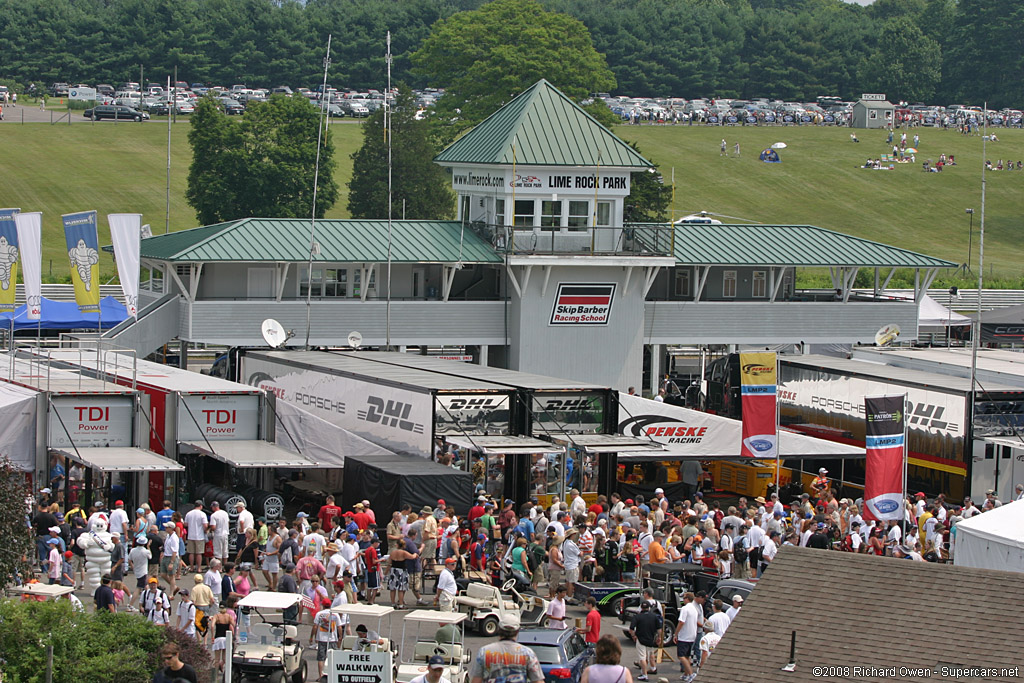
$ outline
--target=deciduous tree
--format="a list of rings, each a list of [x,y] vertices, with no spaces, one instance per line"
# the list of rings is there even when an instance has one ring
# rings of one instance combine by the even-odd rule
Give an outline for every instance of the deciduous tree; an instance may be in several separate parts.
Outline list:
[[[186,197],[202,224],[233,220],[250,216],[271,217],[308,217],[313,209],[313,191],[320,113],[306,98],[275,96],[266,102],[250,106],[240,120],[229,119],[211,99],[204,99],[194,113],[189,138],[193,151],[193,161],[190,167]],[[326,130],[322,138],[317,185],[315,215],[320,218],[337,200],[340,191],[334,179],[334,147]]]
[[[477,123],[541,78],[545,78],[569,96],[579,101],[594,92],[613,90],[615,80],[602,55],[595,50],[590,33],[582,22],[567,15],[546,11],[537,0],[495,0],[473,11],[459,13],[437,23],[413,58],[414,68],[427,77],[430,85],[446,88],[445,94],[437,103],[438,120],[464,127]]]
[[[416,119],[417,107],[410,90],[406,86],[401,86],[389,117],[392,151],[392,209],[394,218],[423,219],[451,218],[454,214],[454,197],[447,174],[442,168],[432,162],[436,152],[430,139],[427,122]],[[364,127],[364,140],[362,145],[353,155],[353,174],[349,184],[348,211],[353,218],[385,218],[388,214],[388,155],[384,124],[384,107],[373,114]]]

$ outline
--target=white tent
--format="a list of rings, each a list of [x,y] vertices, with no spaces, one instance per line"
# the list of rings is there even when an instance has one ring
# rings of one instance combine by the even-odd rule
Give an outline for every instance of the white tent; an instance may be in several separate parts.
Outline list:
[[[694,457],[702,459],[721,458],[740,458],[742,426],[741,421],[627,394],[619,392],[619,431],[623,434],[640,438],[647,438],[664,446],[666,451],[657,453],[657,460],[681,457]],[[779,431],[779,450],[781,458],[849,458],[864,457],[866,451],[862,448],[786,431]],[[650,452],[619,453],[619,459],[652,459]]]
[[[1024,572],[1024,501],[1015,501],[958,523],[954,527],[954,538],[953,551],[954,565],[1007,571]]]
[[[922,300],[919,307],[919,327],[934,327],[967,326],[973,322],[970,318],[943,306],[929,296],[925,295]]]
[[[0,383],[0,454],[6,455],[17,468],[31,473],[36,467],[36,427],[38,391],[7,383]]]
[[[315,461],[322,467],[343,467],[346,455],[393,455],[392,451],[371,442],[341,427],[322,419],[299,407],[285,401],[277,401],[276,406],[277,426],[275,436],[276,444],[286,449],[297,452]]]

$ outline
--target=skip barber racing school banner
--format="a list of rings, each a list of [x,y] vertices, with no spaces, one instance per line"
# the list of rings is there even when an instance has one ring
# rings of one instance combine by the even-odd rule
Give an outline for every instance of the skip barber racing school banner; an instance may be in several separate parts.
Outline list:
[[[99,285],[97,215],[96,210],[62,215],[64,227],[72,280],[77,304],[82,313],[99,313],[100,289]]]
[[[17,268],[19,256],[16,216],[21,210],[14,208],[0,209],[0,312],[11,313],[15,310],[15,297],[17,278]]]
[[[777,358],[774,352],[740,353],[742,425],[742,435],[741,456],[762,459],[777,459],[777,414],[776,407],[777,373]]]
[[[865,485],[863,515],[865,519],[883,521],[902,519],[903,479],[905,452],[905,411],[906,395],[865,397],[866,445]]]

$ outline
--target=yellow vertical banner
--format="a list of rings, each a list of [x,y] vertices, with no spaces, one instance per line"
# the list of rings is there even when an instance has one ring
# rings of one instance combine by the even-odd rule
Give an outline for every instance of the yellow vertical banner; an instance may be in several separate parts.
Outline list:
[[[78,306],[82,313],[99,313],[100,298],[97,217],[97,211],[90,211],[62,215],[72,281]]]

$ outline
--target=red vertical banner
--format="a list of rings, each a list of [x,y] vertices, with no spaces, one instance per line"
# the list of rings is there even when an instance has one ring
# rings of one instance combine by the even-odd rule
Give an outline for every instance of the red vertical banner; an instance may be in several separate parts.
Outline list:
[[[741,456],[762,459],[775,459],[777,455],[777,412],[776,407],[777,373],[777,358],[774,352],[740,353],[742,429]]]
[[[905,395],[865,397],[866,441],[865,489],[862,514],[865,519],[883,521],[903,519],[904,483],[903,479],[905,452]]]

